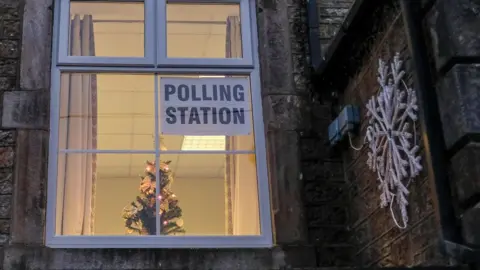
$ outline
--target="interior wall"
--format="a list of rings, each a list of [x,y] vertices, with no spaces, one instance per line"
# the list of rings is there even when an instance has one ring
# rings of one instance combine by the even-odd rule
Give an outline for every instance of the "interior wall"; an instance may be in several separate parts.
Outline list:
[[[123,235],[127,234],[122,215],[123,208],[131,203],[139,194],[140,178],[116,178],[100,177],[97,179],[96,190],[95,207],[94,212],[95,216],[94,231],[94,235]]]
[[[183,212],[184,227],[188,235],[224,235],[226,231],[225,226],[224,179],[218,178],[199,179],[185,178],[175,178],[172,186],[172,190],[178,197],[180,206]],[[126,231],[122,214],[123,208],[131,203],[140,194],[139,190],[140,178],[104,178],[100,177],[97,179],[96,194],[95,223],[95,235],[125,235]]]
[[[172,186],[172,189],[180,200],[180,206],[183,211],[184,226],[188,235],[225,235],[226,231],[225,222],[225,211],[224,178],[177,178]]]
[[[258,194],[258,188],[254,155],[237,155],[235,161],[236,171],[235,180],[236,185],[235,192],[235,200],[233,204],[234,209],[233,214],[233,231],[234,235],[256,235],[260,234]],[[235,145],[241,149],[246,149],[253,146],[253,138],[249,137],[240,137],[236,139]]]

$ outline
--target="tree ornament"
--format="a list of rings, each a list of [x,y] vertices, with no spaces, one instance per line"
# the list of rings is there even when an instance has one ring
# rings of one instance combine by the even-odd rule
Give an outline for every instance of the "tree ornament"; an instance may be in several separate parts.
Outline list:
[[[156,168],[155,169],[156,165],[155,162],[146,161],[146,169],[145,169],[146,171],[151,173],[155,172]]]
[[[184,223],[183,219],[177,219],[176,222],[177,226],[182,227],[183,227]]]
[[[402,62],[398,52],[389,67],[383,60],[379,59],[378,76],[377,80],[381,87],[380,93],[370,99],[366,105],[369,122],[365,138],[369,148],[367,164],[372,171],[376,172],[381,192],[380,199],[381,208],[389,206],[395,223],[400,228],[406,228],[408,221],[407,207],[408,203],[408,184],[422,171],[421,158],[418,154],[419,147],[416,142],[414,134],[418,108],[415,91],[406,85],[403,79],[405,73],[402,69]],[[403,227],[398,223],[393,212],[392,206],[394,202],[398,203],[403,223]]]

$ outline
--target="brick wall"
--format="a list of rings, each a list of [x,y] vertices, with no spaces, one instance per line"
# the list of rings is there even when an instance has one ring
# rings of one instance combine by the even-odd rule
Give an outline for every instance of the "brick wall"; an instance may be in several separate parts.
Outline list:
[[[320,100],[315,92],[311,100],[311,128],[302,132],[300,141],[302,176],[304,183],[305,205],[310,243],[316,247],[317,265],[322,266],[347,266],[352,265],[351,256],[353,247],[349,241],[349,235],[345,225],[347,216],[346,208],[343,202],[348,199],[347,194],[343,190],[345,186],[344,167],[341,155],[333,155],[329,149],[327,128],[333,118],[335,105],[330,100]],[[317,0],[319,23],[319,32],[322,52],[324,56],[333,39],[338,32],[354,0]]]
[[[303,132],[301,135],[302,172],[304,183],[305,204],[310,242],[316,247],[317,259],[317,263],[321,266],[337,266],[350,265],[350,257],[351,246],[348,241],[348,234],[345,228],[346,208],[342,203],[346,198],[343,190],[345,185],[342,159],[338,156],[334,156],[329,153],[327,128],[331,120],[331,109],[332,105],[328,103],[314,102],[313,105],[312,121],[314,124],[309,132]]]
[[[359,63],[356,67],[347,69],[356,71],[352,74],[337,73],[348,81],[347,86],[341,89],[334,88],[340,95],[334,104],[335,99],[315,99],[313,118],[313,134],[309,140],[305,139],[302,149],[306,195],[307,216],[309,221],[309,232],[311,241],[317,248],[317,259],[319,266],[397,266],[442,265],[448,264],[445,257],[441,256],[439,250],[439,230],[433,203],[432,184],[428,179],[426,170],[410,184],[409,207],[409,227],[403,230],[396,227],[392,219],[389,208],[380,208],[378,182],[375,174],[366,166],[367,150],[364,146],[361,151],[356,151],[343,144],[343,150],[329,151],[327,145],[327,126],[345,104],[353,104],[361,107],[361,120],[360,136],[354,139],[353,143],[358,146],[363,140],[367,124],[365,104],[379,89],[376,78],[379,58],[389,60],[397,51],[401,54],[406,74],[405,81],[413,86],[412,69],[409,59],[402,15],[396,1],[376,10],[374,23],[377,30],[362,41],[361,46],[343,46],[341,54],[351,55],[350,59],[344,56],[343,61],[354,61]],[[349,6],[348,1],[319,1],[323,43],[327,46],[338,29]],[[416,129],[416,139],[422,148],[421,131],[417,122]],[[316,91],[328,91],[329,84],[325,84],[323,88]],[[341,62],[334,66],[343,66]],[[336,74],[329,72],[330,77]],[[363,52],[359,59],[359,52]]]
[[[16,90],[18,87],[19,67],[20,45],[21,33],[20,29],[21,21],[21,1],[0,1],[0,114],[3,95],[6,91]],[[0,247],[9,241],[10,226],[11,208],[13,186],[13,173],[14,159],[15,137],[15,131],[7,129],[0,129]],[[0,248],[0,265],[2,265],[3,253],[3,248]]]
[[[359,152],[351,149],[344,152],[344,159],[346,179],[345,191],[348,195],[349,199],[347,227],[351,234],[350,242],[354,245],[353,260],[357,265],[372,266],[392,266],[441,265],[447,263],[439,254],[437,241],[439,236],[432,200],[432,189],[425,170],[409,185],[409,225],[407,229],[399,229],[394,223],[389,208],[380,208],[378,184],[375,174],[366,166],[367,154],[367,148],[363,147]],[[352,77],[342,99],[344,104],[353,104],[361,106],[361,121],[360,136],[354,140],[354,144],[360,145],[363,140],[367,124],[365,103],[380,89],[376,80],[379,57],[385,60],[392,59],[395,53],[399,52],[403,60],[406,73],[405,81],[414,87],[412,80],[412,69],[410,65],[402,17],[400,9],[396,6],[386,8],[380,29],[371,40],[371,49],[364,57],[364,62],[359,72]],[[421,145],[422,141],[419,135],[421,131],[417,123],[415,140]],[[402,220],[396,210],[397,220]]]

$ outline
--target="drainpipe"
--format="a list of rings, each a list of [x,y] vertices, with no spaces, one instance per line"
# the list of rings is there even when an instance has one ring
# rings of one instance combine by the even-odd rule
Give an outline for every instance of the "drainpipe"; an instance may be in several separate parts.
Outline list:
[[[423,35],[423,30],[421,8],[421,1],[415,0],[399,0],[401,7],[408,45],[414,69],[414,79],[416,87],[416,93],[419,104],[420,112],[419,119],[423,132],[422,137],[424,145],[428,176],[434,185],[434,200],[437,210],[441,233],[441,245],[444,252],[449,256],[463,262],[471,262],[478,261],[480,254],[478,250],[475,250],[465,245],[457,221],[452,201],[451,190],[448,174],[448,162],[447,153],[444,140],[441,120],[437,101],[436,92],[430,73],[430,65],[428,61],[428,50]]]
[[[319,27],[319,23],[317,7],[317,0],[307,0],[307,4],[306,6],[307,10],[308,28],[309,39],[310,63],[311,67],[315,73],[318,69],[322,60],[322,54],[320,40]]]

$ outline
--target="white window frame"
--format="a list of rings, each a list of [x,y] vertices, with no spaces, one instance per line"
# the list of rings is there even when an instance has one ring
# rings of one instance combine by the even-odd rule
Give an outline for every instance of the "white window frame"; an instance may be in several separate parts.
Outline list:
[[[67,56],[68,32],[70,9],[70,0],[55,0],[52,54],[50,128],[47,207],[46,222],[46,246],[53,248],[268,248],[273,246],[270,194],[267,167],[265,135],[260,88],[260,76],[258,52],[252,48],[258,48],[255,8],[255,0],[167,0],[176,2],[189,3],[207,2],[212,3],[240,3],[241,8],[243,59],[212,59],[208,58],[196,59],[177,58],[167,59],[165,49],[159,50],[158,37],[165,37],[165,23],[155,22],[155,10],[160,15],[156,18],[165,18],[165,0],[145,0],[145,58]],[[161,235],[147,236],[67,236],[55,235],[57,171],[59,124],[60,77],[62,72],[75,72],[108,73],[122,72],[157,75],[176,74],[246,75],[250,77],[255,150],[251,151],[240,150],[232,151],[181,151],[183,154],[203,153],[243,154],[255,152],[256,162],[260,226],[260,235],[256,236],[165,236]],[[129,151],[105,150],[95,150],[94,153],[125,153]],[[159,155],[158,146],[156,151],[130,151],[135,153],[150,153]],[[84,153],[93,151],[65,150],[61,152]],[[181,152],[175,151],[161,151],[166,154]],[[156,86],[158,86],[157,76],[154,76]],[[116,2],[123,0],[102,0]]]

